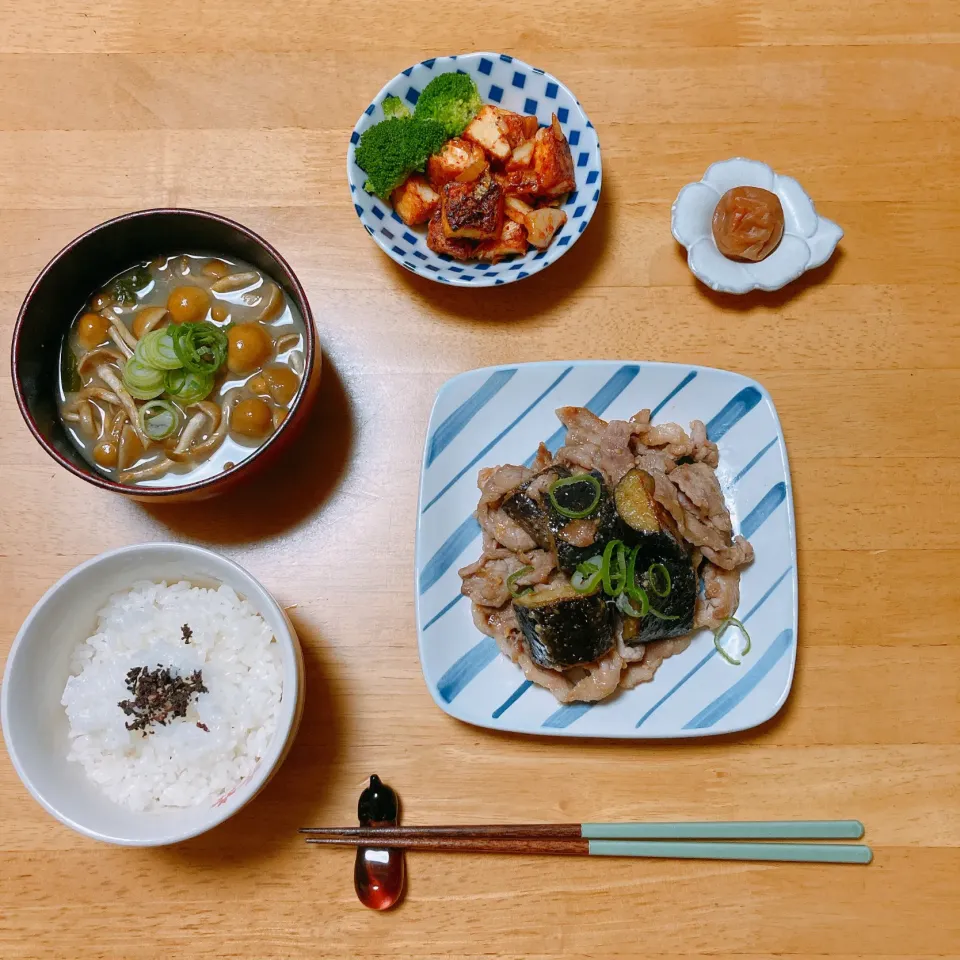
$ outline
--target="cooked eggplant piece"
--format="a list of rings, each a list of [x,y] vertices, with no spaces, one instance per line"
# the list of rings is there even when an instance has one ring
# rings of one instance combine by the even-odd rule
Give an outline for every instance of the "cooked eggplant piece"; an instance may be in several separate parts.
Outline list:
[[[609,541],[619,537],[619,524],[615,505],[600,471],[592,471],[590,475],[600,483],[600,498],[594,510],[587,517],[574,519],[561,514],[547,497],[546,506],[548,510],[551,529],[554,533],[559,568],[569,575],[580,564],[601,553]],[[596,488],[592,483],[567,484],[555,492],[558,505],[578,514],[591,505],[596,496]]]
[[[601,496],[596,508],[584,518],[567,517],[557,510],[546,491],[544,479],[554,480],[570,477],[572,472],[561,466],[551,466],[524,484],[502,504],[504,511],[526,531],[542,549],[556,550],[559,568],[569,575],[582,563],[602,552],[607,543],[619,535],[619,522],[614,502],[599,471],[593,471],[590,475],[600,483]],[[571,512],[578,513],[589,507],[597,495],[594,484],[585,482],[565,485],[555,492],[558,504]],[[531,488],[544,491],[534,497],[528,493]]]
[[[653,497],[654,481],[644,470],[633,469],[624,476],[615,490],[614,501],[620,521],[621,537],[630,548],[639,547],[636,563],[636,580],[646,592],[653,608],[665,616],[678,618],[667,620],[649,614],[640,620],[635,642],[644,642],[687,634],[692,630],[697,587],[697,577],[692,565],[691,553],[674,531],[673,519]],[[650,569],[655,564],[663,564],[670,577],[669,591],[666,596],[661,596],[665,586],[664,578],[654,573],[655,583],[650,584]]]
[[[631,532],[638,534],[658,534],[665,529],[673,530],[673,521],[669,514],[653,497],[654,481],[650,474],[640,468],[634,468],[623,477],[616,488],[614,496],[617,512]]]
[[[542,549],[553,550],[555,545],[548,509],[548,499],[545,493],[535,499],[527,493],[532,486],[538,489],[545,488],[545,481],[552,482],[557,479],[569,476],[571,471],[561,466],[551,466],[542,471],[521,486],[518,491],[505,500],[502,506],[504,512],[527,532]]]
[[[514,600],[513,606],[533,661],[543,667],[560,670],[580,664],[591,663],[609,651],[614,644],[613,617],[602,595],[597,594],[585,596],[578,594],[568,582],[560,582],[547,588],[528,593]]]

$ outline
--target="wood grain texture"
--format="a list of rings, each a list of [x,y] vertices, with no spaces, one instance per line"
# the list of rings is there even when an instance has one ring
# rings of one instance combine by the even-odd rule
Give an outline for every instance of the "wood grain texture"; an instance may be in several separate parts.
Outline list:
[[[120,850],[94,844],[57,825],[29,798],[5,758],[0,764],[0,957],[6,958],[395,958],[669,958],[673,960],[832,960],[960,958],[960,652],[955,633],[960,611],[960,333],[956,305],[960,290],[960,6],[952,0],[762,0],[488,1],[470,17],[398,0],[181,1],[0,0],[0,351],[7,355],[15,311],[35,274],[62,245],[93,224],[125,210],[163,204],[201,206],[239,219],[277,244],[306,285],[328,359],[316,414],[299,449],[246,490],[202,506],[144,507],[106,495],[57,470],[19,421],[6,364],[0,365],[0,657],[47,586],[84,558],[128,542],[181,538],[218,548],[249,568],[290,610],[306,652],[308,694],[302,730],[287,762],[259,799],[216,832],[169,850]],[[413,537],[420,452],[433,395],[446,377],[478,365],[568,357],[673,360],[730,368],[761,380],[775,397],[791,453],[798,522],[802,628],[795,689],[782,714],[759,730],[714,741],[645,744],[508,737],[458,724],[435,708],[419,674],[412,603]],[[605,191],[594,222],[561,266],[506,289],[449,290],[397,269],[368,239],[352,212],[344,175],[345,144],[356,118],[385,79],[426,55],[500,49],[554,72],[574,90],[600,131]],[[400,791],[408,823],[679,819],[862,818],[877,858],[869,868],[750,864],[536,860],[410,854],[408,901],[389,916],[363,911],[352,894],[352,851],[308,849],[297,826],[352,821],[363,780],[374,770]],[[669,208],[679,188],[719,158],[752,155],[796,176],[846,234],[835,260],[782,293],[738,299],[710,293],[694,281],[669,233]],[[377,590],[365,585],[375,556]]]

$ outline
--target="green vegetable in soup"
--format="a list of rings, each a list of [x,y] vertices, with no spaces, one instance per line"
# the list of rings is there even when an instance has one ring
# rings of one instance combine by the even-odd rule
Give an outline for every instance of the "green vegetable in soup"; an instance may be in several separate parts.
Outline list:
[[[386,201],[392,192],[413,173],[424,169],[429,156],[438,151],[448,138],[442,125],[434,121],[411,118],[391,118],[378,123],[364,132],[356,149],[356,162],[368,176],[364,189]]]
[[[65,339],[61,347],[61,378],[62,388],[65,393],[78,392],[82,387],[82,381],[77,366],[77,358]]]
[[[418,98],[415,110],[416,119],[436,121],[442,125],[448,137],[459,136],[484,105],[475,83],[468,75],[460,73],[445,73],[437,76],[427,84]]]
[[[123,306],[137,303],[137,293],[149,284],[152,279],[148,269],[144,266],[138,266],[123,276],[118,278],[110,285],[109,290],[117,303]]]
[[[389,95],[381,103],[385,118],[408,118],[412,115],[410,109],[397,96]]]

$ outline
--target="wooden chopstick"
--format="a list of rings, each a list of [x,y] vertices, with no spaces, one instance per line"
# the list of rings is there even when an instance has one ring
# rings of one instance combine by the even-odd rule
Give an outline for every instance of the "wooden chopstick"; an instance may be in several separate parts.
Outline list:
[[[408,838],[495,839],[541,839],[672,840],[817,840],[860,839],[865,834],[862,823],[855,820],[826,820],[822,821],[764,821],[613,823],[494,825],[416,825],[392,827],[331,827],[301,828],[300,832],[318,837],[335,838],[356,838],[374,836],[380,845],[387,845],[385,841]]]
[[[872,851],[867,845],[821,843],[665,841],[607,840],[538,838],[412,837],[392,837],[389,842],[391,848],[439,852],[545,855],[699,859],[741,861],[794,862],[864,864],[872,861]],[[383,846],[381,831],[369,831],[365,834],[349,837],[306,837],[309,844],[339,846]]]

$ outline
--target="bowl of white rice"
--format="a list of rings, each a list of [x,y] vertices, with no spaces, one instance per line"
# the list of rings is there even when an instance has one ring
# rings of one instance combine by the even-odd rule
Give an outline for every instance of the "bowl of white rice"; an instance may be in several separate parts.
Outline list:
[[[6,747],[19,776],[35,799],[64,824],[92,838],[121,845],[148,846],[176,843],[204,832],[233,815],[260,791],[285,758],[299,726],[304,692],[302,655],[296,633],[280,605],[256,579],[233,561],[203,548],[180,543],[153,543],[112,550],[80,565],[51,587],[30,613],[11,647],[0,693],[0,715]]]

